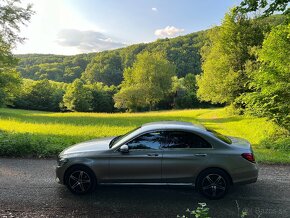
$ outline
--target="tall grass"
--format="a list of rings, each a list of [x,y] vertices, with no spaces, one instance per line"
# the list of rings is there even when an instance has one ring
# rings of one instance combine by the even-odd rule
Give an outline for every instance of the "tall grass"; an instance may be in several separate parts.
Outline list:
[[[34,111],[7,109],[0,109],[0,156],[48,156],[55,155],[66,147],[75,143],[94,138],[124,134],[128,131],[136,127],[148,122],[163,120],[174,120],[187,121],[195,123],[199,123],[212,128],[224,134],[247,138],[253,145],[257,158],[260,162],[277,163],[290,163],[290,154],[287,146],[271,146],[271,143],[266,145],[270,136],[283,131],[278,126],[262,118],[255,118],[247,116],[239,116],[230,114],[226,108],[167,111],[140,113],[117,113],[113,114],[101,113],[57,113]]]

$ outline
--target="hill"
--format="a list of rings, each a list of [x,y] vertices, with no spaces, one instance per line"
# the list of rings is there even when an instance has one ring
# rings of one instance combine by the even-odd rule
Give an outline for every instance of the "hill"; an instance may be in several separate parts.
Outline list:
[[[107,85],[118,85],[122,80],[122,75],[124,68],[132,66],[137,54],[144,51],[154,52],[155,51],[161,51],[165,53],[170,61],[176,65],[177,69],[177,76],[182,77],[189,73],[199,74],[201,72],[200,49],[205,41],[205,35],[206,31],[199,31],[201,32],[192,33],[187,35],[169,39],[158,39],[157,41],[150,43],[142,43],[129,46],[124,48],[96,53],[82,54],[70,56],[56,55],[50,54],[46,55],[42,54],[36,54],[16,55],[19,60],[17,70],[21,73],[22,77],[35,80],[47,79],[62,82],[70,83],[77,78],[83,77],[93,82],[102,82]],[[108,79],[105,74],[110,75]]]
[[[47,79],[60,82],[70,83],[76,79],[81,77],[89,83],[98,82],[102,82],[106,85],[119,85],[123,78],[123,72],[126,67],[131,67],[139,53],[145,51],[153,52],[158,51],[165,53],[169,61],[175,64],[178,77],[183,77],[189,73],[196,74],[201,74],[201,60],[200,49],[207,41],[206,33],[212,29],[196,32],[186,35],[173,38],[159,39],[150,43],[142,43],[133,45],[123,48],[95,53],[83,54],[69,56],[48,54],[34,54],[16,55],[19,60],[17,69],[21,74],[23,78],[36,80]],[[274,15],[269,17],[256,19],[256,22],[266,27],[277,26],[285,20],[285,15]]]

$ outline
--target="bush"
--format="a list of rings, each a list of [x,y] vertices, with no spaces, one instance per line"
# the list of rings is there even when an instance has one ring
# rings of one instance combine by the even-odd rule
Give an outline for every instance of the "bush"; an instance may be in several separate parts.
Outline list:
[[[206,205],[206,203],[197,203],[201,206],[199,206],[194,210],[187,209],[186,212],[190,215],[186,216],[188,215],[183,215],[181,216],[177,215],[178,218],[186,218],[193,217],[194,214],[194,217],[199,218],[210,218],[209,213],[209,209]]]
[[[10,133],[0,131],[0,156],[4,156],[21,157],[25,156],[34,157],[50,157],[56,155],[62,151],[68,144],[64,142],[62,138],[59,139],[54,137],[40,137],[34,134],[28,133]]]

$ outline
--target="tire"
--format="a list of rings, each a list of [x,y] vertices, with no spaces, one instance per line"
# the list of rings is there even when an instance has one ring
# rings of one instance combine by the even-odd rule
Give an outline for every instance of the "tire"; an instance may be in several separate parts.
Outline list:
[[[203,172],[198,176],[197,183],[197,189],[201,195],[202,194],[206,198],[214,200],[219,199],[224,197],[228,191],[230,187],[230,179],[229,177],[223,170],[219,169],[210,169]]]
[[[65,179],[65,183],[68,189],[74,194],[83,195],[94,191],[96,186],[96,178],[94,174],[88,167],[82,166],[77,166],[70,168],[66,173]]]

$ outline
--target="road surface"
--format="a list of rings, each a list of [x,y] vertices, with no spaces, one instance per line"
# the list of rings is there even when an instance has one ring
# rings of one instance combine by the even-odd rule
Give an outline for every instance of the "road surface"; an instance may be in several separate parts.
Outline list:
[[[260,165],[260,173],[257,183],[244,186],[233,187],[224,199],[213,201],[207,200],[196,193],[191,187],[175,186],[106,186],[98,187],[95,193],[84,196],[76,196],[72,194],[63,186],[55,182],[54,167],[56,163],[55,160],[17,159],[12,159],[0,158],[0,217],[151,217],[176,217],[177,214],[182,215],[188,207],[192,209],[196,207],[198,202],[206,202],[210,209],[210,213],[211,217],[238,217],[239,212],[245,209],[248,213],[248,217],[275,217],[283,218],[290,217],[290,166],[282,166]]]

